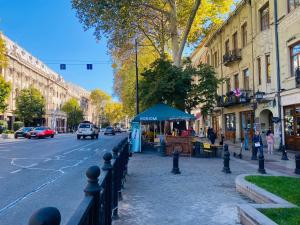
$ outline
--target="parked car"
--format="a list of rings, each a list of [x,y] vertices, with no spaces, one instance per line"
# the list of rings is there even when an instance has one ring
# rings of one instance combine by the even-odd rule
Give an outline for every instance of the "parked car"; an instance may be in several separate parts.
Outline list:
[[[99,135],[99,128],[97,127],[93,124],[87,121],[80,123],[78,127],[77,134],[77,139],[81,139],[82,136],[84,138],[90,136],[92,140],[93,139],[95,138],[98,139]]]
[[[117,127],[114,129],[116,133],[121,133],[122,131],[120,127]]]
[[[55,131],[51,129],[48,127],[37,127],[35,128],[27,134],[27,138],[31,139],[32,138],[40,138],[49,137],[53,138],[55,134]]]
[[[31,127],[23,127],[21,128],[14,133],[15,140],[16,139],[20,137],[22,137],[26,138],[29,132],[33,130],[35,128]]]
[[[110,135],[108,134],[112,135],[115,135],[115,131],[113,127],[106,127],[105,132],[104,130],[104,135]]]

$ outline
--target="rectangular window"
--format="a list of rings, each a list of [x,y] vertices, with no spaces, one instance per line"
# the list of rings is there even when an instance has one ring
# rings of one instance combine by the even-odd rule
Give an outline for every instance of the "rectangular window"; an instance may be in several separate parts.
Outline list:
[[[231,91],[231,86],[230,79],[229,77],[226,81],[226,87],[227,93]]]
[[[247,69],[243,70],[244,85],[244,89],[247,90],[249,90],[249,71],[250,70]]]
[[[214,67],[217,68],[218,66],[218,52],[216,51],[213,56],[214,58]]]
[[[291,107],[285,107],[284,110],[285,127],[285,131],[286,135],[291,136],[293,136],[295,134],[294,129],[294,109]]]
[[[290,48],[291,60],[291,66],[292,76],[300,76],[300,43],[299,43],[295,45]]]
[[[287,0],[288,2],[288,11],[290,12],[296,8],[300,6],[300,0]]]
[[[242,26],[242,44],[244,48],[247,44],[247,23],[244,23]]]
[[[234,79],[235,89],[238,89],[239,87],[239,78],[237,73],[235,76],[234,74]]]
[[[225,53],[228,54],[230,50],[229,44],[229,40],[228,39],[225,43]]]
[[[270,59],[270,55],[266,55],[266,79],[267,83],[271,83],[271,68]]]
[[[257,62],[258,76],[258,80],[260,86],[262,82],[261,69],[261,58],[257,58]]]
[[[269,29],[269,3],[268,3],[260,9],[260,15],[261,31],[263,31]]]
[[[231,114],[226,114],[225,116],[226,130],[235,130],[236,128],[236,121],[235,114],[233,113]]]
[[[233,35],[233,40],[232,38],[233,44],[233,50],[237,50],[238,48],[238,35],[236,31]]]

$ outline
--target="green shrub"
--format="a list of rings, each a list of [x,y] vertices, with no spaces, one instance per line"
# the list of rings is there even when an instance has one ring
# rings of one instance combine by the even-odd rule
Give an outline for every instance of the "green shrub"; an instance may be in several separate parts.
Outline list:
[[[7,129],[2,133],[7,134],[14,134],[14,131],[12,130],[7,130]]]
[[[13,123],[13,130],[16,131],[20,129],[22,127],[24,127],[24,123],[20,121],[17,121]]]
[[[8,126],[7,121],[3,120],[0,120],[0,126],[4,127],[6,130]]]

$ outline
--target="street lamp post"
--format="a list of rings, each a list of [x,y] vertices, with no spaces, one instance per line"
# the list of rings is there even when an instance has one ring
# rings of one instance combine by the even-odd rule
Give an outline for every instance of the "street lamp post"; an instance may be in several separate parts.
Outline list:
[[[138,43],[136,38],[135,41],[135,59],[136,75],[136,114],[139,114],[139,97],[138,86],[139,88],[138,79]]]

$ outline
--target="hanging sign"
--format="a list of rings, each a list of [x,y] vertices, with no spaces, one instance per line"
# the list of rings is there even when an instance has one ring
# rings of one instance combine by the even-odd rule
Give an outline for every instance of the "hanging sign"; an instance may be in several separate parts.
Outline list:
[[[141,142],[140,144],[141,140],[141,132],[140,123],[138,122],[133,122],[131,123],[132,129],[131,138],[132,148],[132,152],[141,152],[141,147],[140,149]]]

